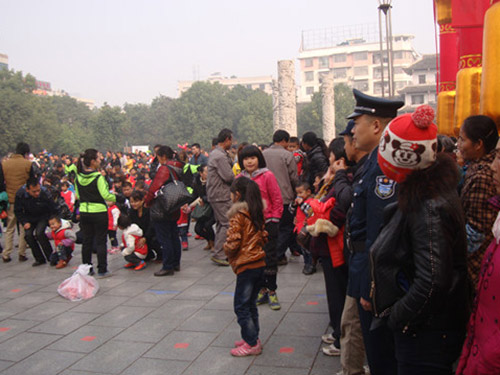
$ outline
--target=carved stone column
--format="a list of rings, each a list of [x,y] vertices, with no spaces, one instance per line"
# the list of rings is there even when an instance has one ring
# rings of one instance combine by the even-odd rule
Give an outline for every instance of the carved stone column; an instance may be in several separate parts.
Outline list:
[[[327,144],[336,137],[335,125],[335,109],[334,86],[334,79],[332,73],[329,73],[322,76],[321,93],[322,91],[322,108],[323,138]]]
[[[279,122],[279,88],[277,80],[273,80],[272,83],[272,94],[273,116],[273,132],[274,132],[279,129],[280,129]]]
[[[279,128],[287,131],[292,136],[297,136],[296,105],[295,71],[293,60],[282,60],[278,62],[278,76],[279,98]]]

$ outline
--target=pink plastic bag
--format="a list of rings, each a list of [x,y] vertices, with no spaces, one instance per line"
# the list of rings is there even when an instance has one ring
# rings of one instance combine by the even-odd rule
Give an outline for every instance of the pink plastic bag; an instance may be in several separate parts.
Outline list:
[[[68,278],[61,283],[57,290],[61,296],[70,300],[71,301],[80,301],[94,297],[99,289],[99,285],[95,278],[89,275],[88,276],[91,266],[86,264],[81,264],[71,277]]]

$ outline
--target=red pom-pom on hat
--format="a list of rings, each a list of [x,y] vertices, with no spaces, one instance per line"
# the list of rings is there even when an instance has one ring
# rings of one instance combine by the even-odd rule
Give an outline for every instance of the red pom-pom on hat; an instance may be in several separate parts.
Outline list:
[[[420,105],[411,116],[412,119],[416,127],[420,128],[421,129],[425,129],[429,127],[432,123],[434,119],[435,115],[434,111],[432,107],[428,105]]]

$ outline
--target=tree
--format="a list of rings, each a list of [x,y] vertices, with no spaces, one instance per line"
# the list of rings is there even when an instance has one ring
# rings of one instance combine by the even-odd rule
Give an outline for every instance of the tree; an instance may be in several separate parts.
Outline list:
[[[96,148],[103,151],[108,150],[118,150],[124,147],[125,134],[127,130],[125,126],[126,124],[126,117],[119,106],[111,107],[106,103],[91,120],[93,133],[95,141]]]

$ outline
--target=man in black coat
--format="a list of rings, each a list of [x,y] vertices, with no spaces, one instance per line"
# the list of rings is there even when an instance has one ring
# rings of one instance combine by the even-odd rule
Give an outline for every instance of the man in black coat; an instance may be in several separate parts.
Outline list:
[[[58,207],[46,189],[41,187],[37,179],[33,178],[29,178],[25,186],[22,187],[16,192],[14,210],[18,221],[25,228],[25,238],[31,249],[35,260],[33,267],[44,264],[49,259],[52,252],[52,247],[45,233],[45,230],[48,224],[48,218],[53,215],[58,213]]]

